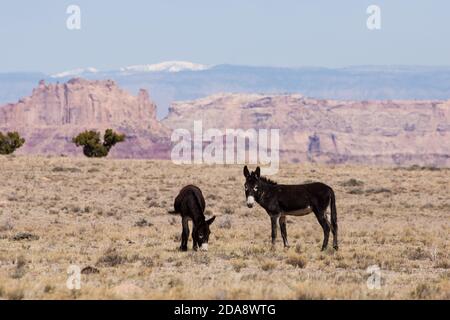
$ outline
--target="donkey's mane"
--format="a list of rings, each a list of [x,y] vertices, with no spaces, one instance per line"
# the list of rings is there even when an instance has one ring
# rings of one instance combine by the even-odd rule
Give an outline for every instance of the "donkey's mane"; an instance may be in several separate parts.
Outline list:
[[[260,180],[268,184],[274,185],[278,185],[276,184],[278,183],[265,177],[262,177],[261,175]]]

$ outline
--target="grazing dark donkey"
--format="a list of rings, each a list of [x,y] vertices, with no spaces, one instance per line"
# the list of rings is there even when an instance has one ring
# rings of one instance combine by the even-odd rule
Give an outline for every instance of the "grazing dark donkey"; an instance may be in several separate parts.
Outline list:
[[[255,171],[250,173],[246,165],[243,172],[246,179],[245,186],[245,193],[247,201],[247,207],[252,208],[255,201],[263,207],[270,216],[272,225],[272,244],[275,244],[277,233],[277,219],[279,223],[285,248],[289,246],[287,238],[286,219],[286,215],[301,216],[314,212],[315,215],[324,232],[324,237],[322,250],[326,249],[328,244],[330,228],[333,234],[333,245],[334,249],[338,250],[338,242],[337,235],[338,231],[336,205],[335,204],[335,195],[332,188],[322,183],[313,183],[297,185],[286,185],[278,184],[264,177],[260,177],[260,169],[258,166]],[[326,209],[330,205],[331,217],[331,223],[327,220]]]
[[[193,185],[187,185],[179,193],[174,202],[174,211],[168,211],[172,214],[181,214],[182,220],[182,233],[180,250],[187,251],[187,245],[189,234],[189,226],[188,221],[193,220],[193,229],[192,233],[193,245],[193,249],[196,250],[199,248],[204,251],[208,251],[208,243],[210,232],[209,227],[216,217],[214,216],[208,220],[205,220],[204,212],[205,208],[205,201],[201,191],[199,188]]]

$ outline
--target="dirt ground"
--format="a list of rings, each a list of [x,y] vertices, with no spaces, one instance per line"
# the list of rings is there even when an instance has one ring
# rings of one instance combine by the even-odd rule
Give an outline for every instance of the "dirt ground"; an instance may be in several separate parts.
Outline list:
[[[330,249],[321,253],[322,231],[313,215],[288,218],[288,235],[291,247],[284,250],[280,235],[275,249],[271,246],[269,217],[261,207],[247,208],[245,203],[242,166],[177,166],[168,161],[50,158],[40,157],[0,156],[0,299],[104,299],[108,298],[165,299],[422,299],[450,299],[450,196],[450,170],[417,167],[403,168],[313,165],[281,165],[279,174],[270,178],[282,183],[300,183],[310,181],[321,181],[335,188],[340,232],[340,251]],[[197,184],[203,191],[207,204],[207,215],[218,215],[213,223],[208,252],[193,252],[191,240],[188,252],[180,252],[181,218],[167,214],[179,189],[189,183]],[[71,268],[82,269],[80,289],[68,289],[67,284],[74,284]],[[367,269],[372,266],[380,271],[371,274]]]

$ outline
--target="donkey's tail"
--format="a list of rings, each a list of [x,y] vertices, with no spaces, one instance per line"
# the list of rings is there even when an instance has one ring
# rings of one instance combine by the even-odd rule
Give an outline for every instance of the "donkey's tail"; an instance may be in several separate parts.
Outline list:
[[[333,190],[333,189],[330,188],[330,202],[331,220],[331,226],[335,233],[337,233],[338,228],[337,221],[337,214],[335,198],[335,194]]]

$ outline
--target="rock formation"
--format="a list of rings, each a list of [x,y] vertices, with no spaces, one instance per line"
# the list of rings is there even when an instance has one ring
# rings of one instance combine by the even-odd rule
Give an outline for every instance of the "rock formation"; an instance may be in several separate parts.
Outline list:
[[[196,100],[173,103],[168,116],[160,123],[156,118],[156,105],[150,101],[147,91],[141,90],[136,97],[124,91],[111,80],[94,80],[72,79],[66,83],[45,84],[42,80],[29,97],[20,100],[16,103],[0,106],[0,131],[18,131],[27,141],[17,154],[82,155],[82,151],[71,142],[72,137],[86,129],[103,130],[110,128],[127,135],[127,140],[112,150],[110,156],[118,158],[150,158],[167,159],[170,155],[170,139],[171,129],[183,128],[192,129],[194,120],[203,120],[203,130],[210,128],[227,129],[280,129],[280,157],[282,161],[301,162],[346,163],[402,165],[423,165],[450,166],[450,101],[345,101],[312,99],[298,94],[280,95],[246,94],[219,94]]]
[[[108,127],[127,135],[127,140],[112,150],[111,156],[123,158],[167,158],[169,154],[170,143],[169,138],[169,131],[156,120],[156,107],[150,100],[148,94],[145,90],[141,90],[136,97],[122,90],[111,80],[92,81],[80,79],[71,79],[67,83],[59,84],[45,84],[42,80],[33,91],[31,96],[20,100],[16,103],[0,106],[0,131],[17,131],[26,139],[26,143],[18,153],[30,154],[77,155],[82,155],[81,150],[76,148],[71,142],[72,137],[84,130],[89,129],[104,131]]]
[[[450,166],[450,101],[342,101],[313,99],[298,95],[221,94],[198,100],[174,103],[170,109],[168,117],[162,122],[171,129],[180,128],[192,129],[194,120],[203,120],[203,129],[216,128],[223,130],[227,128],[257,129],[262,128],[280,129],[280,159],[295,162],[314,161],[328,163],[347,163],[405,165],[419,164],[424,165]]]

